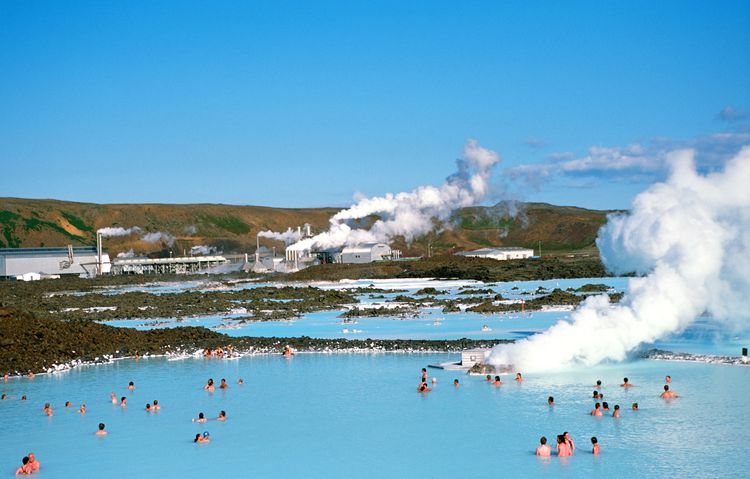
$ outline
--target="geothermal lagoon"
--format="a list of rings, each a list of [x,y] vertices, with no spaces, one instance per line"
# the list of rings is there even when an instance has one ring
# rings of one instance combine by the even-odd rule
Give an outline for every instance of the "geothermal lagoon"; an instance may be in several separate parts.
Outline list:
[[[0,417],[10,439],[0,444],[6,476],[11,477],[16,460],[32,450],[42,464],[42,477],[193,477],[218,473],[232,477],[267,477],[281,475],[301,477],[496,477],[500,475],[514,477],[745,477],[750,464],[745,454],[724,454],[728,443],[743,444],[750,439],[750,418],[745,413],[750,367],[705,362],[643,359],[637,353],[625,362],[526,374],[524,382],[517,384],[511,375],[503,375],[504,386],[494,387],[481,376],[428,367],[432,393],[416,393],[422,367],[460,359],[457,354],[356,352],[300,353],[289,359],[273,353],[219,359],[187,354],[116,361],[27,378],[14,377],[0,386],[10,399],[0,402]],[[517,339],[538,333],[571,313],[570,308],[552,307],[541,311],[486,315],[468,312],[444,313],[438,308],[420,305],[412,315],[369,317],[346,322],[339,311],[314,312],[293,320],[250,322],[232,328],[233,314],[204,317],[107,321],[110,325],[142,328],[202,325],[231,335],[342,338],[458,339],[471,338]],[[490,289],[510,301],[532,297],[541,289],[576,289],[587,283],[605,283],[612,293],[625,289],[627,278],[486,284],[474,281],[391,280],[313,284],[320,288],[377,287],[382,293],[360,295],[358,307],[373,307],[400,294],[413,295],[421,288],[435,287],[443,298],[461,300],[463,289]],[[736,355],[748,336],[726,334],[708,318],[701,318],[685,331],[656,344],[643,346],[693,354]],[[572,458],[537,458],[533,452],[543,434],[554,446],[555,434],[570,431],[578,449]],[[157,294],[216,287],[209,280],[109,288],[109,295],[136,290]],[[622,408],[621,418],[589,416],[595,380],[603,380],[604,401]],[[668,402],[658,397],[668,373],[680,398]],[[230,388],[209,393],[202,388],[208,378],[227,379]],[[599,457],[591,455],[590,436],[596,436],[603,451]],[[109,394],[128,397],[126,409],[110,403]],[[210,432],[209,444],[193,444],[195,433]],[[145,405],[157,399],[162,408],[159,412],[145,412]],[[106,423],[107,437],[93,436],[99,422]],[[202,425],[191,421],[202,411],[210,420]],[[49,418],[40,410],[49,401],[55,414]],[[635,388],[618,387],[626,375]],[[222,409],[227,412],[227,422],[214,420]],[[76,411],[82,402],[88,407],[84,415]],[[547,406],[547,396],[555,397],[555,407]],[[126,388],[131,380],[137,386],[133,392]],[[629,408],[634,401],[640,405],[638,412]],[[259,287],[245,282],[237,288]]]

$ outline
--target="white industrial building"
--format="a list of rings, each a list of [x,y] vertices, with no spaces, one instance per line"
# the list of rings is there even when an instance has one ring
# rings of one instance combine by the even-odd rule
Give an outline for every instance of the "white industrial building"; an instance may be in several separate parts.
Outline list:
[[[38,274],[41,278],[56,275],[72,274],[79,275],[94,275],[100,273],[108,273],[110,269],[110,257],[106,254],[98,255],[96,247],[69,247],[33,248],[6,248],[0,249],[0,277],[11,278],[36,278],[28,273]]]
[[[484,248],[476,250],[456,253],[456,255],[470,257],[488,258],[498,260],[526,259],[534,256],[534,252],[532,249],[520,247],[499,247],[497,248]]]
[[[384,243],[365,243],[360,245],[345,247],[338,257],[340,263],[367,263],[377,261],[395,260],[400,258],[400,250],[391,250],[390,246]]]

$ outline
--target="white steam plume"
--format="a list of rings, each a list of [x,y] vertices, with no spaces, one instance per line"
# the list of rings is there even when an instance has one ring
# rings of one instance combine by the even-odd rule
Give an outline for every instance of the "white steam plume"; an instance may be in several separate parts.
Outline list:
[[[410,192],[404,192],[377,197],[361,199],[351,207],[338,213],[331,218],[328,230],[313,237],[300,240],[287,248],[294,250],[328,250],[344,246],[373,242],[386,242],[396,236],[402,236],[408,241],[431,231],[435,227],[434,220],[444,222],[455,209],[474,205],[484,199],[489,192],[491,169],[501,161],[497,153],[479,146],[476,140],[470,139],[465,145],[462,159],[457,160],[458,171],[452,175],[440,186],[421,186]],[[376,214],[379,218],[368,230],[356,229],[350,225],[351,221],[366,218]]]
[[[655,184],[635,198],[630,213],[611,217],[600,232],[597,242],[606,266],[615,273],[634,271],[648,275],[629,280],[628,290],[619,304],[610,304],[606,296],[589,297],[571,316],[570,321],[560,321],[545,332],[510,345],[495,347],[488,361],[494,365],[511,364],[516,370],[537,371],[559,368],[572,364],[592,365],[607,360],[624,360],[628,352],[639,346],[682,331],[704,312],[732,327],[747,327],[750,319],[750,197],[750,147],[746,146],[726,164],[724,171],[702,176],[695,171],[692,151],[679,151],[670,155],[671,174],[665,182]]]
[[[190,252],[191,255],[210,255],[216,253],[218,250],[214,247],[203,245],[197,245],[191,247]]]
[[[104,237],[108,237],[127,236],[133,234],[139,234],[143,231],[139,226],[135,226],[130,228],[114,227],[109,227],[98,229],[97,233],[102,235]]]
[[[145,242],[152,243],[163,242],[172,247],[176,239],[174,236],[168,233],[159,231],[160,232],[145,233],[140,239]]]
[[[125,252],[121,252],[117,254],[117,258],[119,258],[126,259],[135,257],[135,253],[133,249],[132,248]]]
[[[287,245],[289,245],[298,241],[302,238],[302,233],[297,231],[296,229],[288,228],[285,232],[264,231],[258,232],[258,236],[275,240],[282,241]]]

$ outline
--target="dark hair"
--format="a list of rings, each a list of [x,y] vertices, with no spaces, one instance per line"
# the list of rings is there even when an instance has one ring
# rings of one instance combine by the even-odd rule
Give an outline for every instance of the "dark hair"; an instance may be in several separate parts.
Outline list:
[[[151,404],[149,403],[146,404],[146,409],[150,409],[151,408]]]
[[[623,381],[625,382],[623,383],[627,383],[628,382],[628,378],[626,376]]]
[[[29,460],[29,457],[28,456],[24,456],[22,459],[22,463],[25,465],[28,464]]]
[[[426,372],[426,368],[422,368],[422,372]]]
[[[158,404],[158,400],[155,399],[153,402],[154,405],[157,405]]]
[[[619,405],[615,405],[614,408],[615,410],[619,410],[620,408],[620,406]]]
[[[202,412],[199,413],[199,418],[202,418],[200,419],[204,418],[204,413]]]
[[[595,405],[595,409],[596,407],[597,409],[601,407],[601,405],[598,401]]]
[[[554,402],[554,398],[553,396],[549,396],[548,398],[548,402]]]
[[[597,385],[601,385],[602,384],[601,380],[597,380],[596,383]]]
[[[592,437],[591,440],[592,444],[597,444],[598,442],[597,438],[596,437]]]
[[[132,385],[134,385],[134,383],[135,382],[131,381],[129,382],[129,386]]]
[[[499,376],[495,376],[495,381],[499,381],[500,379],[500,377]]]
[[[668,391],[669,390],[669,386],[668,385],[664,385],[664,391]]]
[[[638,403],[636,402],[632,404],[632,407],[638,408]]]
[[[124,396],[121,397],[121,402],[124,401],[126,401],[127,398]]]
[[[598,397],[599,393],[598,390],[594,390],[593,392],[593,396],[594,398]]]
[[[221,410],[220,412],[220,416],[225,416],[226,414],[224,410]]]
[[[98,425],[99,430],[104,430],[105,428],[105,424],[103,423],[99,423],[99,427]]]
[[[194,440],[194,442],[198,442],[199,438],[200,440],[201,434],[199,433],[197,434],[196,435],[196,436]]]
[[[557,442],[559,443],[563,443],[564,441],[564,435],[557,435]]]
[[[603,402],[602,405],[603,408],[608,409],[609,407],[608,403],[607,402]]]
[[[540,439],[540,443],[543,445],[545,445],[547,442],[547,440],[545,436],[542,436]]]
[[[666,379],[667,378],[671,379],[671,376],[670,375],[666,375]]]
[[[221,380],[222,382],[226,382],[225,378],[222,378]]]

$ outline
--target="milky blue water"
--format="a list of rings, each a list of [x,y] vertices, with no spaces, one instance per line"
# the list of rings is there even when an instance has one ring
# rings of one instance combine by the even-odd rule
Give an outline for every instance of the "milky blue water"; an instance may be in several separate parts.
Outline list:
[[[188,326],[203,326],[231,336],[280,337],[294,337],[368,339],[521,339],[545,330],[558,321],[569,318],[571,312],[563,308],[546,311],[487,315],[465,312],[443,314],[440,308],[420,308],[417,317],[398,317],[393,315],[374,318],[356,318],[347,321],[340,317],[343,310],[310,313],[293,320],[238,323],[235,319],[245,315],[241,313],[198,317],[120,320],[104,322],[112,326],[131,327],[142,330],[157,328]],[[466,297],[458,293],[464,288],[489,288],[511,300],[532,298],[540,287],[550,291],[555,288],[574,289],[588,283],[603,283],[611,287],[613,291],[623,291],[627,285],[627,278],[591,278],[541,281],[486,283],[476,281],[415,279],[367,280],[312,283],[317,287],[328,289],[340,289],[372,286],[385,290],[407,291],[409,295],[422,288],[431,286],[446,293],[437,298],[459,300]],[[739,332],[725,331],[722,325],[708,318],[700,318],[686,330],[644,347],[700,354],[738,355],[741,348],[750,345],[750,335],[747,331]],[[154,285],[128,286],[128,290],[137,289],[161,293],[189,288],[196,289],[209,289],[217,283],[191,281],[184,283],[158,283]],[[361,305],[384,305],[386,300],[394,298],[399,292],[384,293],[385,298],[371,298],[369,294],[358,296]],[[237,283],[235,288],[258,287],[260,283]]]
[[[520,386],[506,376],[507,383],[498,389],[478,377],[430,368],[430,375],[439,381],[426,397],[416,392],[420,367],[456,358],[450,355],[360,354],[299,354],[289,360],[274,355],[231,360],[130,360],[29,379],[13,379],[0,387],[13,398],[0,403],[0,418],[5,440],[0,443],[0,476],[11,477],[22,456],[32,450],[43,465],[41,477],[133,477],[176,478],[208,476],[260,477],[542,477],[654,478],[659,477],[747,477],[750,459],[742,450],[750,439],[750,368],[696,363],[641,361],[554,374],[529,374]],[[571,431],[578,449],[573,458],[540,460],[532,454],[542,434],[551,440],[564,431]],[[605,401],[624,407],[621,419],[590,417],[592,388],[597,378],[603,380]],[[671,374],[679,399],[669,402],[658,398],[665,374]],[[230,389],[207,394],[202,388],[207,378],[228,378]],[[201,412],[214,419],[224,409],[229,420],[198,425],[190,421]],[[109,391],[129,397],[127,409],[110,404]],[[88,404],[85,416],[63,406],[65,400]],[[598,437],[602,450],[600,458],[590,455],[590,436]],[[144,412],[145,403],[157,398],[163,409],[157,413]],[[210,431],[210,444],[192,443],[195,433]],[[51,402],[56,414],[48,419],[41,410],[44,403]],[[99,422],[105,422],[109,436],[93,436]],[[635,387],[627,391],[617,386],[626,374]],[[131,394],[125,387],[132,379],[138,387]],[[551,394],[557,405],[550,409],[545,402]],[[628,406],[637,400],[641,410],[632,412]],[[451,385],[454,377],[462,383],[460,390]],[[29,401],[18,401],[20,394],[28,394]],[[240,376],[247,382],[242,386],[235,384]]]

